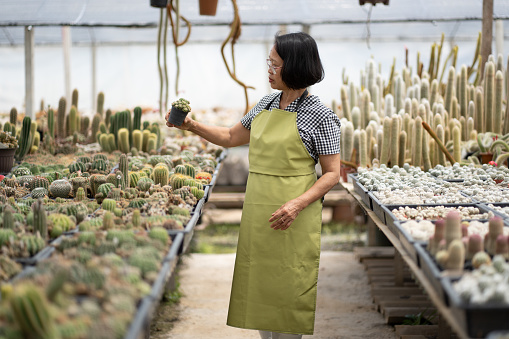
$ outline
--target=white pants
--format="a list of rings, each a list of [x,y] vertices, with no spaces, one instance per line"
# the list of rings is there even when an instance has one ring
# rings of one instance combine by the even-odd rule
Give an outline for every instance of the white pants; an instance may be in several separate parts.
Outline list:
[[[262,339],[301,339],[302,337],[302,335],[290,334],[279,333],[275,332],[259,331],[261,338]]]

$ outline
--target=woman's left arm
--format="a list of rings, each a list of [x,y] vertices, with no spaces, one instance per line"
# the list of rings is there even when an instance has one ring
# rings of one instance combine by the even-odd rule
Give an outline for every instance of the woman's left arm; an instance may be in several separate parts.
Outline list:
[[[288,229],[301,211],[316,200],[320,199],[339,182],[340,174],[340,154],[332,154],[330,155],[319,155],[319,159],[322,170],[322,175],[309,190],[300,196],[294,199],[289,201],[283,205],[276,211],[272,215],[268,222],[272,222],[271,228],[284,230]]]

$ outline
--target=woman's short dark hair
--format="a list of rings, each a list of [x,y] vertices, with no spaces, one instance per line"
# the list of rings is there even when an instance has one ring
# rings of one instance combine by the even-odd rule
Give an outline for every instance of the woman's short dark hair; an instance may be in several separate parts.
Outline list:
[[[283,67],[281,70],[282,81],[291,89],[299,89],[306,88],[319,82],[324,78],[324,70],[320,58],[315,40],[309,35],[302,32],[281,35],[278,32],[275,37],[275,47],[276,51],[283,61]]]

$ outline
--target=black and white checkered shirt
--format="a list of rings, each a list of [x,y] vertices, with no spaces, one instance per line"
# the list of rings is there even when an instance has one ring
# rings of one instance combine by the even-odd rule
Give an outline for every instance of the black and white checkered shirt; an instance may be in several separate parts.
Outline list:
[[[316,163],[318,162],[318,155],[336,154],[340,153],[340,120],[332,110],[321,103],[318,97],[314,95],[310,95],[304,99],[297,113],[297,127],[301,138],[307,150]],[[250,130],[254,117],[264,109],[270,101],[276,97],[269,109],[279,108],[280,100],[280,92],[270,94],[262,98],[254,108],[240,120],[244,127]],[[294,112],[299,98],[286,107],[285,111]]]

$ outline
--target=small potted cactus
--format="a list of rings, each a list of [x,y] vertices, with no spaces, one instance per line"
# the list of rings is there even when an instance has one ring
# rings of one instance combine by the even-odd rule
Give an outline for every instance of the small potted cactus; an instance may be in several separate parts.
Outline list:
[[[16,137],[11,135],[11,133],[3,131],[0,134],[0,173],[9,173],[13,166],[14,162],[14,158],[15,152],[18,146],[18,143]]]
[[[168,120],[171,123],[177,126],[181,126],[184,120],[187,115],[191,110],[191,108],[189,105],[189,101],[183,98],[181,98],[176,101],[172,103],[172,106]]]

